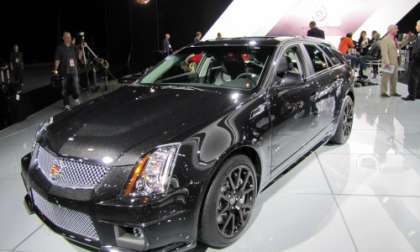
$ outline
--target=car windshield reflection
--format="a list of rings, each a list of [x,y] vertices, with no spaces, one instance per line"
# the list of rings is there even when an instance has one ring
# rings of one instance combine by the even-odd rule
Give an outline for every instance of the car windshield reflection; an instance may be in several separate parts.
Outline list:
[[[184,49],[176,54],[167,57],[150,72],[143,77],[137,84],[144,85],[176,85],[236,89],[251,90],[257,87],[266,69],[274,51],[274,47],[250,47],[246,46],[228,47],[216,46],[214,47],[196,47]]]

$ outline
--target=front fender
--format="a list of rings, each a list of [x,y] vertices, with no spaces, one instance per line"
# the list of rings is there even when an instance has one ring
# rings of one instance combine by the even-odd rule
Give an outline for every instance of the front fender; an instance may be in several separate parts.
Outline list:
[[[198,228],[201,208],[209,187],[213,181],[213,179],[226,159],[243,148],[247,148],[253,150],[257,155],[260,162],[260,185],[264,184],[269,180],[271,160],[271,138],[270,133],[271,123],[269,117],[269,106],[265,107],[265,97],[262,96],[249,101],[245,104],[238,105],[236,109],[200,130],[183,141],[173,175],[177,180],[181,186],[186,187],[189,191],[189,203],[194,204],[195,212],[195,221]],[[260,109],[263,104],[265,109]],[[258,110],[258,114],[254,113]]]

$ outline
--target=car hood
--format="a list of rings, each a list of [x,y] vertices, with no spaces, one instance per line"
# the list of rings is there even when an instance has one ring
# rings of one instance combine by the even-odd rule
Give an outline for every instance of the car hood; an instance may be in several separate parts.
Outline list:
[[[117,164],[124,153],[135,147],[143,151],[148,151],[155,146],[175,141],[182,141],[181,136],[186,137],[235,108],[247,95],[233,91],[209,89],[200,89],[177,86],[162,86],[160,87],[123,87],[112,93],[96,99],[76,108],[70,112],[65,112],[55,117],[54,122],[48,127],[45,140],[49,149],[60,155],[98,161],[110,164]]]

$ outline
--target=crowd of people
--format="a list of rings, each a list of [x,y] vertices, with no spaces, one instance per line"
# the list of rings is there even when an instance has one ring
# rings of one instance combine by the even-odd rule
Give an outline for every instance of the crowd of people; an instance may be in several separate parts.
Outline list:
[[[420,79],[420,42],[414,34],[407,34],[402,41],[397,41],[398,27],[395,25],[390,25],[387,33],[383,38],[377,31],[372,31],[370,39],[366,31],[362,31],[358,40],[354,42],[352,33],[348,33],[345,37],[341,38],[338,48],[354,68],[358,70],[359,78],[366,79],[365,71],[367,67],[368,62],[375,61],[379,64],[371,64],[374,78],[381,72],[382,77],[381,84],[381,97],[400,96],[397,92],[397,86],[399,66],[399,50],[411,43],[413,48],[410,59],[409,68],[409,95],[403,99],[409,101],[416,100],[419,96],[418,90]],[[75,105],[80,103],[79,98],[80,94],[78,62],[83,62],[83,56],[74,41],[70,33],[66,32],[63,35],[63,43],[56,48],[53,74],[61,77],[62,89],[62,93],[65,109],[70,109],[69,95],[73,96]],[[10,67],[14,80],[21,83],[23,82],[23,56],[16,44],[11,54],[10,61]],[[165,56],[172,54],[174,50],[171,43],[171,35],[166,33],[163,40],[161,53]],[[325,39],[325,32],[317,27],[316,22],[312,21],[309,25],[308,36]],[[197,31],[191,43],[196,43],[202,40],[203,34]],[[223,38],[221,33],[217,33],[216,41]],[[420,20],[416,26],[417,32],[420,32]],[[388,93],[388,83],[390,87]]]
[[[401,53],[404,49],[409,51],[408,76],[409,76],[408,87],[409,95],[402,99],[408,101],[413,101],[420,98],[420,44],[419,37],[411,33],[404,34],[401,40],[398,40],[398,25],[390,25],[385,36],[382,37],[377,31],[372,31],[370,39],[366,31],[362,31],[358,40],[354,41],[352,33],[348,33],[345,37],[341,38],[338,48],[350,63],[354,69],[358,69],[358,77],[361,81],[369,77],[365,75],[368,63],[372,66],[373,79],[381,73],[380,91],[381,97],[388,97],[393,96],[398,97],[402,96],[397,91],[398,76],[401,63]],[[310,22],[309,29],[306,36],[315,37],[325,39],[325,33],[317,27],[315,22]],[[416,32],[420,33],[420,20],[416,24]]]
[[[163,47],[161,51],[164,56],[167,56],[173,53],[174,50],[173,49],[171,42],[171,34],[169,33],[165,33],[164,38],[162,43]],[[202,40],[203,36],[202,32],[198,31],[195,34],[195,36],[192,42],[194,44],[199,42]],[[222,40],[223,38],[222,34],[219,32],[218,34],[217,32],[216,40]]]
[[[354,69],[357,69],[358,79],[362,83],[367,83],[368,76],[366,74],[366,70],[370,67],[372,71],[372,79],[376,79],[381,75],[380,88],[381,97],[388,97],[393,96],[398,97],[402,96],[397,91],[398,76],[401,63],[401,53],[403,49],[409,51],[408,74],[409,78],[408,87],[409,95],[402,98],[407,101],[412,101],[420,98],[420,42],[418,37],[412,33],[408,33],[403,35],[401,40],[398,40],[398,25],[390,25],[386,34],[382,37],[377,30],[372,31],[369,39],[367,31],[362,31],[356,42],[353,38],[353,33],[349,33],[342,37],[338,46],[338,50],[344,55]],[[318,28],[315,21],[311,21],[307,32],[307,36],[325,39],[325,33],[322,29]],[[166,57],[174,52],[170,41],[171,35],[166,33],[163,43],[163,53]],[[196,32],[193,43],[199,42],[202,38],[202,32]],[[420,20],[416,25],[416,31],[420,33]],[[216,40],[222,39],[222,34],[218,32]]]

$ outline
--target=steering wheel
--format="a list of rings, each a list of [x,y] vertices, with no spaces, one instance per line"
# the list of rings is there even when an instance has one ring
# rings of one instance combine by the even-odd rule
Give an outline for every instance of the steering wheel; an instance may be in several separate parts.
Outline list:
[[[256,75],[252,73],[242,73],[238,75],[235,79],[235,80],[242,79],[249,79],[253,80],[253,79]]]
[[[252,73],[242,73],[238,75],[235,79],[235,80],[244,79],[250,80],[253,83],[246,83],[246,84],[250,84],[251,86],[249,87],[255,86],[255,81],[254,77],[256,77],[256,75]],[[247,88],[249,88],[248,85],[247,86]]]
[[[245,64],[253,65],[262,69],[264,66],[264,65],[258,62],[254,61],[250,61]]]

